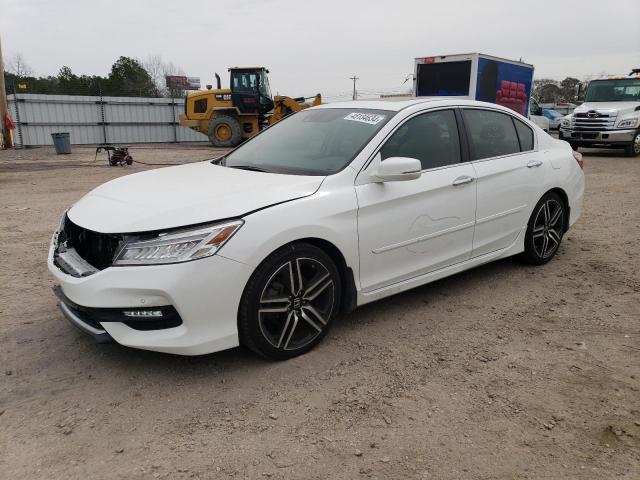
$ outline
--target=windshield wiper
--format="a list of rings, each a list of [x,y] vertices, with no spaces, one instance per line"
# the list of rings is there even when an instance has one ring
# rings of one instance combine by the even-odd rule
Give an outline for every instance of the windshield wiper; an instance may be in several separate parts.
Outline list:
[[[244,170],[260,172],[265,173],[269,173],[269,171],[261,168],[260,167],[256,167],[252,165],[233,165],[227,167],[231,168],[242,169]]]

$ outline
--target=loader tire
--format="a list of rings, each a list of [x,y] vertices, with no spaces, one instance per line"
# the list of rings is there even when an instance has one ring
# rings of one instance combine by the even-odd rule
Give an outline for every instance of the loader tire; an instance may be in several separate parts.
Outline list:
[[[209,121],[208,136],[211,143],[214,147],[224,148],[235,147],[242,141],[242,131],[241,126],[237,119],[228,115],[219,115]]]

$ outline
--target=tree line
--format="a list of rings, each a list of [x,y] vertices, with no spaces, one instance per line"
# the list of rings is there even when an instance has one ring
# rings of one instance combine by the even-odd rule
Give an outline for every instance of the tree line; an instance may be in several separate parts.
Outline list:
[[[22,93],[58,94],[68,95],[166,97],[176,98],[183,96],[184,92],[167,88],[165,82],[165,75],[184,75],[184,71],[170,62],[166,62],[158,55],[152,55],[143,61],[131,57],[121,56],[113,64],[107,76],[75,74],[69,66],[63,66],[56,76],[36,77],[20,53],[16,54],[7,63],[9,70],[5,72],[6,89],[8,94],[15,92]],[[533,81],[532,95],[540,103],[576,102],[577,85],[585,83],[576,78],[568,77],[560,81],[549,79],[537,79]]]
[[[577,89],[578,85],[582,85],[581,93],[585,91],[585,82],[573,77],[567,77],[561,81],[550,79],[534,79],[532,89],[532,96],[540,103],[558,103],[565,102],[574,103],[578,100],[577,96]]]
[[[167,88],[165,82],[165,75],[184,75],[183,71],[172,63],[163,61],[159,55],[151,55],[144,61],[124,56],[119,57],[113,64],[107,76],[93,75],[76,75],[69,66],[62,66],[57,75],[41,76],[36,76],[20,54],[16,54],[7,62],[8,70],[5,70],[5,82],[7,94],[15,93],[32,93],[45,94],[106,96],[175,97],[181,97],[184,92]]]

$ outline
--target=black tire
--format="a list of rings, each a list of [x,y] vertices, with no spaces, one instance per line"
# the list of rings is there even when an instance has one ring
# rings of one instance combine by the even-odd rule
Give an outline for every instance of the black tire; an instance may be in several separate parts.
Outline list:
[[[630,157],[636,157],[640,155],[640,129],[635,134],[633,139],[625,148],[625,154]]]
[[[332,260],[324,251],[313,245],[305,243],[293,243],[274,252],[259,265],[246,285],[239,307],[238,318],[240,343],[265,358],[276,360],[285,360],[305,353],[310,350],[324,338],[339,311],[341,290],[341,279],[337,268]]]
[[[242,131],[241,126],[238,120],[232,116],[228,115],[218,115],[209,121],[208,136],[211,143],[214,147],[223,148],[228,148],[237,146],[242,141]],[[220,133],[221,130],[228,132],[228,136],[221,137]]]
[[[547,192],[536,205],[529,220],[525,237],[525,250],[521,257],[528,263],[534,265],[541,265],[546,263],[552,259],[557,252],[566,229],[567,221],[567,209],[561,197],[557,194],[553,192]]]
[[[579,148],[579,146],[578,144],[573,142],[569,142],[572,149],[577,152]]]

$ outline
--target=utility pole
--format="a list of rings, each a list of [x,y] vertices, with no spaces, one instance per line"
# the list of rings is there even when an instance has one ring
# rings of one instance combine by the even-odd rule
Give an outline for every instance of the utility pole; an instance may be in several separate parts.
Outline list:
[[[354,75],[353,77],[349,77],[350,80],[353,80],[353,100],[357,100],[357,94],[356,85],[356,81],[360,78]]]
[[[6,119],[8,112],[5,83],[4,74],[4,67],[2,53],[1,40],[0,43],[0,148],[10,148],[13,146],[10,132],[7,127],[5,119]]]

